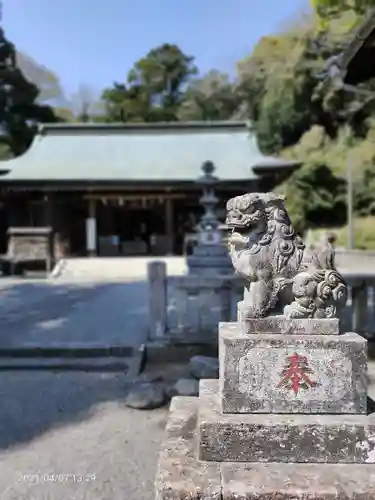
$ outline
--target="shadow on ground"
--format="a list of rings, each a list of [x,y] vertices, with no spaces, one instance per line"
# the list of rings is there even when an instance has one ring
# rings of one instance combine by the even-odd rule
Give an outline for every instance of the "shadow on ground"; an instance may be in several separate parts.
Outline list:
[[[145,280],[132,282],[89,284],[82,283],[74,284],[61,284],[23,283],[7,287],[0,291],[0,337],[0,346],[12,346],[27,342],[39,342],[45,344],[57,342],[107,342],[114,341],[127,345],[138,345],[140,335],[144,336],[147,325],[148,297],[148,288]]]
[[[47,346],[51,343],[105,343],[116,340],[123,345],[137,346],[144,341],[148,316],[147,285],[144,281],[99,284],[65,283],[54,284],[25,282],[5,285],[0,282],[0,322],[0,346],[15,346],[30,342],[37,342]],[[123,400],[129,383],[125,374],[91,373],[74,372],[57,373],[33,371],[24,372],[0,372],[0,448],[5,449],[28,442],[53,429],[89,419],[101,404]]]
[[[114,401],[122,401],[125,395],[130,382],[126,379],[125,375],[115,374],[65,373],[64,374],[36,372],[28,373],[24,372],[8,373],[0,373],[0,396],[2,404],[0,410],[0,448],[5,449],[28,442],[47,432],[65,425],[69,425],[89,419],[96,410],[99,404]]]

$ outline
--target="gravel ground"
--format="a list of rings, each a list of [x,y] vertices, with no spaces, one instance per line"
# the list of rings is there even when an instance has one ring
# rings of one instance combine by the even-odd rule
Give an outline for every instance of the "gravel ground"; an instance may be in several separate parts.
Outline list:
[[[66,500],[150,500],[154,498],[153,483],[158,455],[167,417],[167,409],[140,412],[125,407],[122,401],[128,385],[125,377],[111,374],[103,375],[99,374],[3,373],[0,377],[1,383],[0,396],[2,403],[0,410],[0,500],[26,500]]]
[[[147,310],[148,306],[148,288],[144,280],[136,282],[110,283],[87,283],[79,282],[67,284],[35,283],[16,283],[5,286],[0,284],[0,346],[17,345],[24,342],[39,342],[46,346],[50,343],[91,342],[110,342],[138,346],[146,339],[148,320]]]
[[[132,410],[124,406],[123,401],[129,382],[122,374],[99,374],[67,373],[63,374],[18,372],[0,374],[0,478],[0,500],[154,500],[153,481],[167,417],[167,408],[149,411]],[[370,365],[370,396],[375,397],[375,362]]]

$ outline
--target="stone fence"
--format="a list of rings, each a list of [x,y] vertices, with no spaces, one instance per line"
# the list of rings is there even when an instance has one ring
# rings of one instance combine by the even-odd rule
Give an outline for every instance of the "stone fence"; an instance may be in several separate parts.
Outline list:
[[[237,313],[236,308],[243,295],[243,282],[239,277],[230,275],[214,276],[166,276],[166,263],[157,261],[149,263],[148,272],[149,294],[149,340],[167,340],[196,343],[217,341],[217,326],[219,321],[235,321]],[[367,266],[374,271],[361,272],[339,269],[347,282],[349,289],[349,298],[345,309],[342,315],[341,331],[355,331],[368,338],[375,337],[375,310],[374,303],[375,293],[375,267]]]
[[[335,263],[337,268],[341,271],[341,269],[347,269],[366,272],[373,269],[375,274],[375,251],[353,250],[346,249],[342,248],[335,248]]]

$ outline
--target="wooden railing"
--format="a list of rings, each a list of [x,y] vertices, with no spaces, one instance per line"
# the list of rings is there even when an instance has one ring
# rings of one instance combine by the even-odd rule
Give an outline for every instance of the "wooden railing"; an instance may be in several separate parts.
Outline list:
[[[161,339],[171,338],[189,341],[212,340],[217,336],[217,326],[219,321],[236,321],[237,315],[237,303],[242,300],[243,292],[243,282],[236,276],[220,276],[214,277],[190,276],[166,277],[166,264],[162,262],[151,262],[149,266],[149,284],[150,316],[149,333],[150,339]],[[347,305],[341,316],[341,331],[354,331],[368,338],[375,338],[375,267],[373,272],[362,273],[345,270],[341,270],[350,290]]]

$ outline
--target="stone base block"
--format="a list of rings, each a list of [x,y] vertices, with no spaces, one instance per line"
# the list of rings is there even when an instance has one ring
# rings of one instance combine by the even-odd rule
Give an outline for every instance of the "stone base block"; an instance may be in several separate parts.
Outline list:
[[[219,348],[222,409],[223,413],[296,413],[365,414],[367,397],[367,341],[355,333],[349,333],[342,335],[305,335],[255,334],[249,335],[240,333],[228,323],[222,323],[219,332]]]
[[[196,452],[196,430],[198,398],[190,397],[175,397],[172,401],[165,439],[159,461],[155,484],[155,500],[275,500],[360,500],[358,499],[375,500],[375,465],[322,464],[226,463],[204,462],[197,459]]]
[[[338,318],[310,319],[288,319],[281,315],[262,318],[246,318],[246,309],[241,310],[241,301],[238,305],[238,311],[241,318],[240,328],[242,333],[251,334],[261,334],[265,333],[284,334],[307,335],[339,335],[339,324],[340,320]]]
[[[220,399],[217,380],[204,380],[200,386],[199,423],[199,458],[206,461],[308,463],[375,463],[375,415],[301,415],[269,414],[265,415],[255,414],[222,414],[220,406]]]
[[[220,464],[211,462],[202,463],[197,460],[197,445],[196,438],[198,397],[173,397],[170,407],[170,411],[166,428],[166,438],[163,444],[159,459],[155,483],[156,493],[155,500],[222,500],[221,493],[221,481]]]
[[[375,500],[375,465],[338,465],[332,464],[328,465],[316,464],[242,464],[226,463],[221,466],[222,478],[222,500],[339,500]]]

